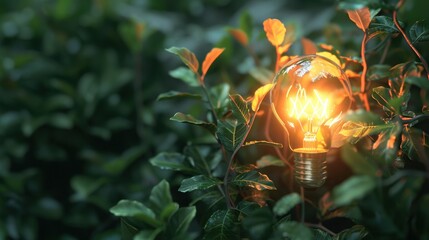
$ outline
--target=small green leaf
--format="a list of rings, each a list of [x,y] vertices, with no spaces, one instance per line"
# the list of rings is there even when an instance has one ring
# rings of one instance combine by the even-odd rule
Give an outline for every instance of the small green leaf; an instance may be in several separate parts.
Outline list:
[[[258,141],[253,141],[245,142],[243,145],[243,147],[254,145],[264,145],[273,147],[277,147],[281,148],[284,146],[280,143],[274,142],[263,140],[256,140]]]
[[[284,166],[284,162],[280,159],[277,157],[275,157],[270,155],[266,155],[257,160],[256,165],[258,169],[259,169],[270,166],[278,166],[282,167]]]
[[[193,94],[184,92],[170,91],[169,92],[163,93],[158,96],[156,100],[157,101],[166,100],[185,99],[201,99],[201,95],[197,94]]]
[[[247,11],[242,11],[239,20],[239,25],[240,29],[244,31],[248,37],[249,38],[251,38],[252,34],[253,26],[252,15]]]
[[[174,239],[178,240],[187,239],[186,234],[189,228],[191,221],[195,218],[196,214],[196,209],[193,205],[192,207],[187,207],[179,208],[171,217],[166,227],[166,230],[165,239],[169,239],[173,240]]]
[[[211,168],[209,165],[208,159],[205,158],[197,147],[193,146],[187,146],[184,151],[188,159],[192,166],[196,168],[198,172],[204,174],[208,176],[211,174]]]
[[[287,214],[293,207],[301,202],[301,197],[296,193],[292,193],[290,194],[285,196],[278,200],[274,206],[273,211],[276,215],[281,216]]]
[[[176,69],[169,72],[170,76],[175,78],[181,80],[187,84],[191,87],[196,87],[200,86],[200,84],[195,74],[189,69],[184,67],[180,67]]]
[[[412,44],[429,41],[429,31],[426,26],[422,21],[418,21],[414,23],[409,30],[409,35],[412,42]]]
[[[390,68],[392,68],[388,65],[380,64],[376,64],[369,67],[367,75],[367,80],[370,81],[376,81],[385,80],[389,78],[390,74]]]
[[[368,40],[378,35],[383,34],[395,34],[399,33],[399,31],[396,27],[391,17],[383,16],[376,16],[371,22],[369,27],[368,30]],[[400,23],[401,27],[403,24]]]
[[[230,102],[229,97],[230,85],[225,83],[224,83],[211,87],[210,90],[209,95],[215,109],[216,114],[219,116],[223,116],[228,110],[228,105]]]
[[[360,240],[365,238],[368,234],[364,226],[360,225],[356,225],[352,227],[344,230],[337,234],[334,239],[337,240]]]
[[[127,221],[127,219],[123,218],[121,218],[121,236],[123,240],[132,240],[134,237],[139,231],[138,229]]]
[[[406,137],[404,141],[402,143],[402,149],[405,154],[412,160],[418,160],[423,161],[429,157],[429,138],[425,132],[419,129],[415,128],[406,128],[404,132],[404,134]]]
[[[172,197],[170,191],[169,183],[165,180],[162,180],[162,181],[152,188],[151,193],[149,199],[150,208],[154,211],[157,217],[162,221],[166,221],[178,208],[179,207],[177,203],[173,203]]]
[[[303,224],[298,222],[292,221],[285,221],[278,226],[279,231],[282,233],[282,236],[292,240],[306,240],[313,239],[313,235],[311,230]]]
[[[405,78],[405,82],[419,87],[420,88],[425,90],[429,90],[429,82],[427,78],[423,77],[417,77],[409,76]]]
[[[380,86],[373,89],[372,96],[384,109],[389,111],[392,113],[397,113],[395,108],[390,104],[390,100],[393,98],[390,95],[390,93],[389,88],[383,87],[384,86]]]
[[[191,172],[195,172],[195,170],[191,168],[192,167],[188,164],[187,164],[185,160],[185,156],[179,153],[171,153],[161,152],[156,156],[148,160],[154,166],[160,167],[161,169],[165,169],[177,171]]]
[[[102,186],[106,183],[106,179],[102,178],[98,178],[85,176],[77,175],[78,176],[74,176],[71,180],[71,185],[76,194],[73,195],[73,199],[78,200],[82,200],[87,198]]]
[[[187,49],[188,48],[182,48],[172,47],[165,50],[172,53],[178,55],[185,65],[187,65],[191,71],[192,70],[194,73],[198,73],[199,63],[194,53]]]
[[[248,187],[253,188],[257,190],[276,190],[276,187],[275,187],[273,182],[268,178],[268,176],[257,171],[249,171],[251,172],[246,172],[238,175],[230,182],[233,184],[240,187]]]
[[[338,206],[342,206],[350,204],[352,202],[365,196],[366,194],[374,189],[376,184],[376,180],[374,178],[367,175],[363,175],[361,176],[353,176],[348,179],[333,189],[331,198],[334,203]]]
[[[202,175],[197,175],[199,176],[195,176],[183,180],[179,189],[180,192],[188,192],[196,190],[201,190],[210,188],[216,186],[216,185],[222,183],[217,179],[209,178],[209,177]]]
[[[399,119],[395,118],[389,122],[392,127],[385,131],[380,134],[379,135],[376,141],[373,145],[374,151],[379,157],[378,159],[382,159],[385,166],[389,166],[396,157],[398,149],[397,141],[401,140],[400,139],[402,130],[402,126]]]
[[[208,130],[209,132],[214,133],[216,130],[216,126],[212,123],[202,121],[195,118],[191,115],[179,112],[174,115],[174,116],[170,118],[170,120],[182,123],[186,123],[194,125],[200,126]]]
[[[218,124],[218,128],[216,134],[221,142],[225,147],[225,149],[231,152],[233,152],[237,147],[241,147],[240,145],[243,139],[247,129],[246,125],[242,123],[240,123],[236,120],[226,120],[224,121],[219,121]]]
[[[227,210],[218,210],[211,215],[204,227],[204,231],[205,231],[203,239],[210,240],[223,240],[240,239],[239,234],[239,229],[237,215],[237,211],[229,209]]]
[[[156,227],[160,225],[160,223],[155,217],[155,213],[150,209],[144,205],[140,202],[131,200],[120,200],[116,205],[111,208],[110,207],[110,212],[116,216],[121,217],[132,217],[136,219],[140,220],[152,226]]]
[[[377,167],[376,167],[375,163],[361,155],[359,152],[355,151],[351,145],[347,144],[342,147],[341,151],[341,155],[343,160],[355,173],[360,174],[364,174],[372,176],[375,176],[377,171]]]
[[[243,97],[237,94],[235,94],[229,96],[231,101],[231,108],[234,116],[238,121],[239,123],[243,123],[248,124],[250,119],[250,111],[248,105],[248,104],[243,98]]]
[[[162,231],[162,228],[156,228],[158,229],[148,230],[143,230],[139,232],[134,236],[133,240],[155,240],[157,235]]]

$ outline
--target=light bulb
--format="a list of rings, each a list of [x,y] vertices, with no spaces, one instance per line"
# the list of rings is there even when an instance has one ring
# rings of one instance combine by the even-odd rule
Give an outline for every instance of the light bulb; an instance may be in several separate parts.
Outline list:
[[[352,100],[352,94],[349,80],[337,63],[325,57],[317,55],[308,55],[293,59],[276,74],[270,94],[271,109],[288,136],[288,143],[294,155],[294,172],[295,178],[300,185],[307,188],[321,187],[327,179],[327,162],[326,157],[330,147],[332,136],[341,124],[341,117],[350,108]]]

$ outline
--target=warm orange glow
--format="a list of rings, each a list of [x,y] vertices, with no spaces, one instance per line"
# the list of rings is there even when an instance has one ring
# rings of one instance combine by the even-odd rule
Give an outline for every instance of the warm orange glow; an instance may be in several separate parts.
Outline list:
[[[323,121],[328,119],[331,109],[329,106],[329,100],[327,97],[321,96],[317,90],[313,90],[312,96],[307,95],[305,88],[300,88],[294,96],[289,97],[289,104],[288,112],[289,116],[301,121],[302,120]]]

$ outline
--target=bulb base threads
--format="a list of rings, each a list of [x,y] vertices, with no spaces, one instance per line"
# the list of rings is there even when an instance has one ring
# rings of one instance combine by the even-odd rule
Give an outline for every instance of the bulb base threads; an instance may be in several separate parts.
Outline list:
[[[294,154],[294,158],[295,168],[294,172],[295,178],[298,183],[305,188],[316,188],[320,187],[325,183],[327,176],[327,159],[326,161],[327,150],[323,149],[298,148],[293,150]]]

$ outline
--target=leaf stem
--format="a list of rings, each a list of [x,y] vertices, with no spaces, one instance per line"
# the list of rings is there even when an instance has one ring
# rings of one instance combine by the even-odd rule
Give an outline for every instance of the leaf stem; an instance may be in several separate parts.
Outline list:
[[[363,103],[366,110],[369,111],[370,111],[370,106],[368,101],[367,90],[368,90],[366,76],[368,68],[365,53],[366,45],[368,38],[367,31],[364,31],[364,35],[361,44],[361,54],[362,64],[363,68],[361,76],[361,82],[360,97]]]
[[[415,47],[406,34],[400,25],[397,18],[397,13],[398,11],[404,3],[404,0],[399,0],[394,11],[393,12],[393,21],[395,25],[400,32],[403,37],[408,45],[410,47],[420,60],[425,70],[427,79],[429,79],[429,68],[427,63],[423,57]]]

